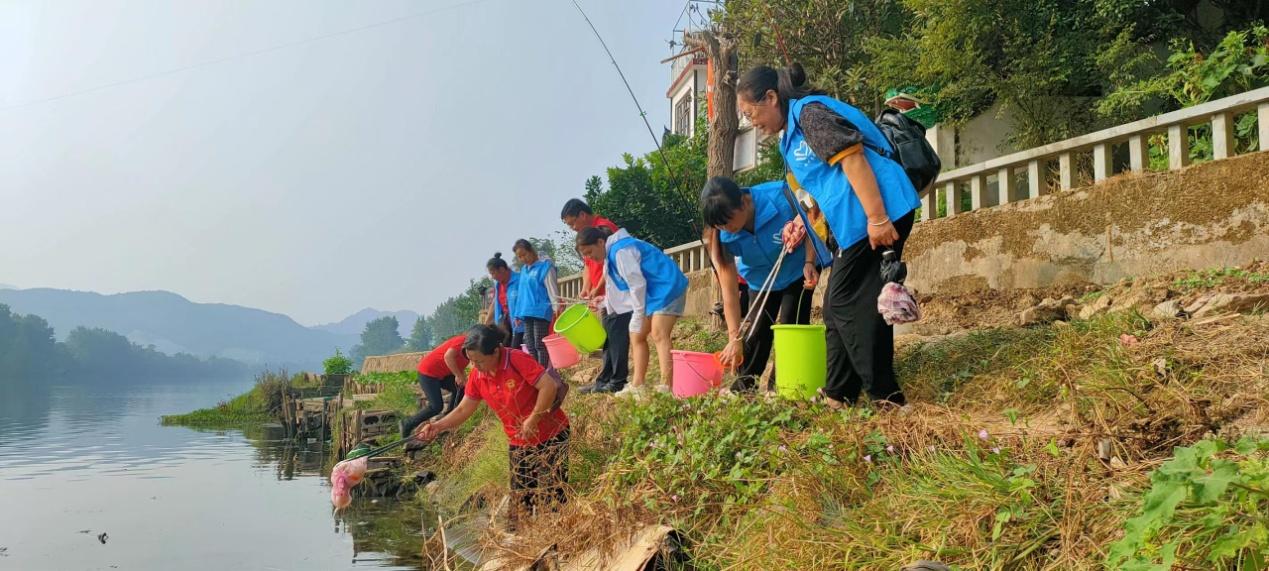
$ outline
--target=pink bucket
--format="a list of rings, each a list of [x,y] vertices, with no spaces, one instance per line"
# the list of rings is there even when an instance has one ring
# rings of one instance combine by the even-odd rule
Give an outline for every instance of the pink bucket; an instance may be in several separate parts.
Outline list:
[[[576,365],[580,361],[580,357],[577,351],[568,340],[559,335],[550,335],[542,340],[545,345],[552,365],[556,369],[562,369]]]
[[[718,364],[713,354],[688,351],[671,350],[673,365],[673,381],[672,385],[673,393],[676,397],[685,398],[704,394],[720,386],[722,382],[723,370]]]

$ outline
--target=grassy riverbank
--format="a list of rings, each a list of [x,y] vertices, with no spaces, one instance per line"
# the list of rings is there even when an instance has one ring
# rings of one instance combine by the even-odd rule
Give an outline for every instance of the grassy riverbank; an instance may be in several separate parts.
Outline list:
[[[282,405],[282,394],[294,381],[284,372],[266,372],[257,375],[254,388],[227,401],[223,401],[215,406],[177,415],[166,415],[161,418],[162,424],[168,426],[183,426],[207,428],[230,427],[257,424],[274,420]]]
[[[1262,311],[1183,321],[1130,309],[1024,328],[999,324],[935,336],[904,338],[897,367],[912,405],[905,411],[861,408],[843,412],[755,397],[715,396],[680,401],[661,394],[639,402],[607,396],[571,395],[567,406],[574,426],[570,473],[574,501],[560,514],[542,517],[503,550],[504,557],[541,553],[552,544],[564,557],[613,542],[614,530],[636,530],[643,524],[662,523],[680,530],[699,569],[846,569],[895,570],[917,559],[936,559],[963,569],[1260,569],[1269,555],[1269,445],[1259,437],[1269,426],[1269,320]],[[507,492],[506,443],[496,422],[488,418],[467,435],[448,440],[437,463],[442,507],[453,513],[473,495],[488,495],[493,506]],[[704,339],[703,328],[689,323],[675,333]]]

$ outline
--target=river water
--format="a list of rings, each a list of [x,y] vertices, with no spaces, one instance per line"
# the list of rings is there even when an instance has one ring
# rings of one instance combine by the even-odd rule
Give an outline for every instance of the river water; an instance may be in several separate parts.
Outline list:
[[[267,435],[266,430],[202,430],[160,426],[159,417],[213,405],[248,389],[250,379],[215,382],[141,385],[103,381],[98,384],[54,385],[27,383],[20,389],[0,388],[0,570],[239,570],[420,569],[421,532],[425,514],[414,504],[358,499],[343,517],[331,513],[328,484],[322,472],[329,453],[320,443],[297,443]]]

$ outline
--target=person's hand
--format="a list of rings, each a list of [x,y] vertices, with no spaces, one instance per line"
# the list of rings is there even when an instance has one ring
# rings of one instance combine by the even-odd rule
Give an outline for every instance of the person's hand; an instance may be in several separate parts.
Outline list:
[[[732,338],[720,354],[719,359],[720,363],[725,367],[730,369],[734,369],[740,365],[743,361],[744,356],[743,351],[743,344],[741,338]]]
[[[440,432],[435,424],[431,422],[428,422],[417,428],[414,434],[416,439],[422,441],[429,441],[435,438]]]
[[[813,263],[804,263],[803,269],[804,279],[804,289],[812,290],[818,285],[819,272]]]
[[[799,216],[788,222],[784,227],[782,231],[782,241],[787,252],[791,252],[802,243],[806,236],[806,229],[801,217]]]
[[[892,245],[899,239],[899,235],[892,222],[887,219],[884,224],[878,225],[874,225],[870,219],[867,231],[870,244],[873,249]]]
[[[523,422],[520,428],[518,436],[522,439],[528,440],[533,438],[536,434],[540,416],[536,414],[531,414]]]

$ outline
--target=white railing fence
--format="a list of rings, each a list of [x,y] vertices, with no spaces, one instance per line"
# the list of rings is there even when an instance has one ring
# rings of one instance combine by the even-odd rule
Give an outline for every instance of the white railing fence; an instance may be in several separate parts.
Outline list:
[[[969,211],[1042,196],[1052,188],[1068,190],[1078,186],[1079,164],[1088,164],[1091,153],[1091,182],[1095,184],[1122,172],[1144,172],[1149,166],[1148,138],[1158,135],[1167,137],[1169,169],[1176,170],[1189,164],[1191,145],[1189,128],[1210,125],[1212,133],[1212,160],[1221,160],[1234,156],[1234,123],[1240,114],[1256,112],[1260,151],[1269,151],[1269,86],[1229,97],[1008,155],[941,173],[935,187],[922,197],[921,221],[937,217],[938,200],[946,200],[946,217],[962,213],[961,199],[967,191],[970,197]],[[700,240],[664,250],[685,274],[708,269],[707,251]],[[582,279],[580,274],[559,279],[562,296],[580,298]],[[1121,171],[1115,170],[1114,151],[1121,145],[1127,145],[1128,160]],[[1056,184],[1049,185],[1049,172],[1056,174]]]
[[[1091,182],[1095,184],[1116,175],[1115,149],[1126,145],[1128,159],[1122,171],[1144,172],[1149,166],[1149,139],[1155,135],[1167,137],[1169,169],[1176,170],[1189,164],[1191,143],[1189,128],[1210,125],[1212,133],[1212,159],[1219,160],[1234,156],[1234,123],[1239,114],[1257,112],[1260,150],[1269,150],[1269,86],[1184,109],[1160,115],[941,173],[935,188],[922,197],[922,221],[936,217],[939,200],[945,200],[946,217],[963,212],[962,199],[967,191],[970,197],[969,211],[1041,196],[1053,187],[1066,191],[1078,185],[1079,164],[1088,164],[1091,153]],[[1049,185],[1049,173],[1056,174],[1056,185]]]

